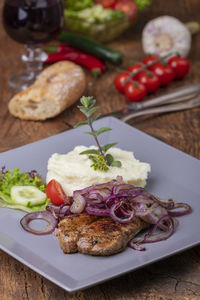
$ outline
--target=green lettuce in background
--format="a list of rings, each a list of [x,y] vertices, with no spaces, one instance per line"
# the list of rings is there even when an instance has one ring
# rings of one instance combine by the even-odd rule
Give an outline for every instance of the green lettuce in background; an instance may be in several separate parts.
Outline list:
[[[66,3],[67,9],[71,10],[76,11],[82,10],[86,8],[92,7],[94,2],[93,0],[66,0],[65,3]]]
[[[134,1],[137,5],[138,6],[138,10],[140,11],[144,9],[150,5],[152,1],[153,0],[134,0]]]
[[[77,11],[82,10],[86,8],[91,8],[93,5],[95,1],[96,0],[65,0],[66,5],[68,10]],[[152,0],[132,0],[137,3],[138,9],[138,10],[142,10],[147,7],[151,4]]]

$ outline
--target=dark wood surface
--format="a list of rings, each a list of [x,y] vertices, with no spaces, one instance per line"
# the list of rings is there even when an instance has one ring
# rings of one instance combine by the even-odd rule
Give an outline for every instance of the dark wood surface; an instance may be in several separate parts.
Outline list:
[[[177,299],[184,300],[189,299],[200,300],[200,248],[199,246],[144,268],[86,290],[70,294],[28,268],[0,250],[0,300],[62,300],[66,299],[83,300],[113,299],[122,300],[128,299],[147,300],[168,300]],[[78,111],[75,105],[54,119],[43,122],[22,121],[10,115],[7,107],[9,99],[13,96],[14,91],[8,87],[8,78],[9,74],[22,68],[23,66],[19,58],[23,50],[22,46],[11,40],[5,33],[0,24],[0,152],[8,150],[58,133],[65,130],[64,120],[74,124],[78,121],[82,120],[82,116]],[[132,120],[131,125],[166,143],[195,157],[200,159],[200,109],[196,108],[188,111],[148,116]],[[126,56],[124,67],[131,61],[137,61],[143,58],[143,54],[140,41],[142,29],[146,21],[154,17],[168,14],[179,18],[185,22],[193,20],[200,22],[200,0],[153,0],[153,5],[138,22],[135,27],[118,39],[109,44],[114,48],[121,50]],[[110,67],[106,73],[94,83],[88,73],[88,86],[86,94],[92,95],[97,99],[101,112],[104,113],[124,107],[127,103],[124,97],[117,92],[113,85],[113,79],[117,71]],[[167,89],[161,90],[158,95],[176,87],[200,81],[200,59],[200,38],[197,34],[193,39],[189,58],[191,62],[191,72],[184,81],[174,83]],[[2,9],[3,0],[0,2],[0,9]]]

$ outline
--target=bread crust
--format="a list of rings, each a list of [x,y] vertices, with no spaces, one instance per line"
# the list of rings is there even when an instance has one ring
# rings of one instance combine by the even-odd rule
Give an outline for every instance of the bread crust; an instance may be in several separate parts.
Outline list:
[[[34,84],[25,90],[15,95],[10,101],[8,105],[8,108],[11,114],[21,119],[38,121],[39,120],[44,120],[55,117],[76,102],[82,95],[85,89],[86,85],[86,78],[83,69],[79,66],[71,62],[66,61],[62,61],[54,64],[50,66],[43,70],[36,80]]]

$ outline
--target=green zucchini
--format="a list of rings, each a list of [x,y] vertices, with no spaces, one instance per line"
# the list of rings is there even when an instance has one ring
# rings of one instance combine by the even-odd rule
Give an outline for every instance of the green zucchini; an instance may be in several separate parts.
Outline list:
[[[120,51],[114,50],[111,49],[95,41],[79,35],[72,33],[64,31],[62,31],[59,36],[59,40],[85,52],[95,56],[112,64],[117,65],[121,64],[123,60],[123,55]]]

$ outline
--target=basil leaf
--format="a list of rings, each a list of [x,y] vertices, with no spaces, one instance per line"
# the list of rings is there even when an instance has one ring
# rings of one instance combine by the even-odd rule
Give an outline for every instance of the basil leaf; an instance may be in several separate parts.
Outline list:
[[[86,120],[87,121],[80,122],[73,127],[75,128],[82,126],[87,125],[88,125],[88,121]]]
[[[107,144],[102,147],[103,152],[107,152],[110,148],[118,144],[119,143],[114,143],[110,144]]]
[[[91,117],[90,120],[92,124],[95,120],[97,120],[101,115],[101,113],[100,113],[98,114],[97,114]]]
[[[111,166],[120,167],[122,166],[121,162],[119,161],[113,161],[111,165]]]
[[[109,166],[111,166],[114,160],[113,156],[111,154],[107,154],[105,157],[106,161]]]
[[[83,152],[79,153],[80,155],[89,154],[99,154],[99,150],[95,149],[88,149],[90,150],[81,151]]]
[[[88,111],[88,115],[89,117],[100,108],[98,107],[94,107],[92,108]]]

